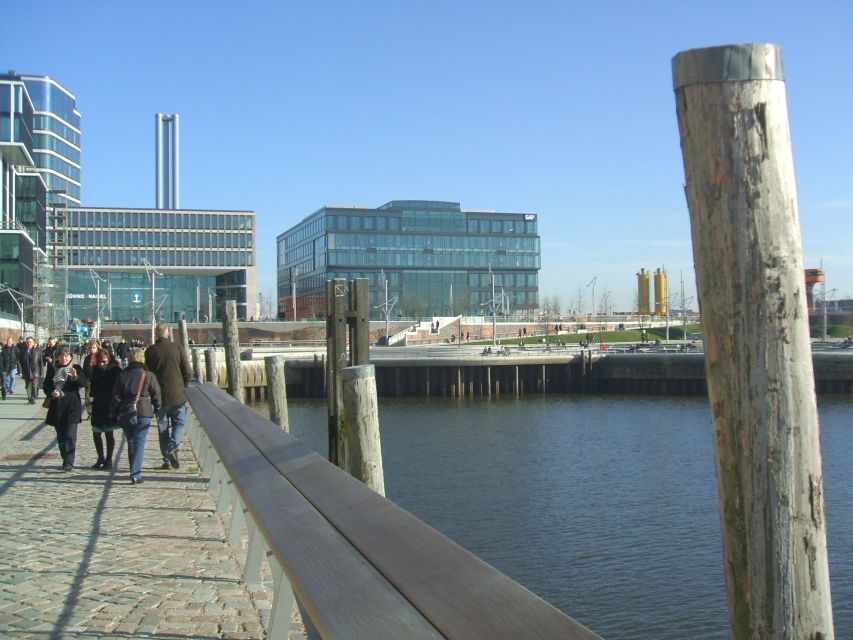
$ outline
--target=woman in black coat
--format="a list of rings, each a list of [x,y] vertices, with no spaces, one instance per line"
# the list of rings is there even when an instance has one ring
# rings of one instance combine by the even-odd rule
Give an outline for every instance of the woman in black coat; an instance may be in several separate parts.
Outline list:
[[[111,416],[110,406],[112,397],[112,389],[121,371],[116,360],[112,358],[107,350],[99,350],[98,355],[98,360],[89,377],[89,396],[92,402],[91,421],[94,442],[98,458],[92,469],[111,469],[115,444],[114,431],[118,426]],[[104,450],[103,438],[106,438],[106,454]]]
[[[73,471],[76,449],[77,430],[82,418],[82,403],[79,390],[85,387],[85,379],[81,367],[71,364],[71,354],[67,348],[61,347],[54,353],[54,361],[48,367],[43,386],[44,393],[51,399],[45,423],[55,428],[58,446],[62,459],[64,472]]]

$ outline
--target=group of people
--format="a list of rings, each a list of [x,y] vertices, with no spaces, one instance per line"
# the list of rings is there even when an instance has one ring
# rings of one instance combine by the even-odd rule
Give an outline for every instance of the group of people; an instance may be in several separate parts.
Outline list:
[[[44,371],[42,389],[46,397],[43,404],[47,409],[46,423],[55,429],[63,470],[71,473],[76,460],[78,427],[85,420],[90,420],[97,459],[92,469],[110,469],[114,466],[115,430],[121,429],[127,442],[131,484],[142,484],[142,465],[148,432],[156,415],[163,469],[180,469],[179,449],[183,436],[187,411],[185,390],[192,376],[187,356],[177,343],[172,342],[170,326],[162,322],[155,329],[155,343],[146,348],[122,341],[113,345],[92,340],[86,344],[79,357],[79,363],[74,363],[72,349],[54,338],[39,352],[32,337],[26,339],[25,363],[15,369],[27,382],[30,403],[36,402],[38,374]],[[7,350],[13,341],[9,339],[1,354],[0,367],[3,372],[3,398],[13,390],[7,381]]]
[[[0,373],[2,377],[2,399],[6,401],[7,395],[13,394],[17,375],[22,378],[26,387],[28,402],[34,405],[37,397],[37,383],[41,362],[33,337],[25,338],[21,337],[16,345],[12,338],[8,338],[0,353]]]

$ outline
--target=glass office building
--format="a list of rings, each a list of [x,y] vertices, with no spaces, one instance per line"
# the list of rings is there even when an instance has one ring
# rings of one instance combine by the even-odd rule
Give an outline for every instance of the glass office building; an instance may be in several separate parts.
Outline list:
[[[219,318],[218,307],[226,300],[236,300],[239,319],[250,319],[255,313],[255,213],[247,211],[227,211],[93,208],[68,208],[66,222],[68,266],[64,273],[57,272],[56,277],[67,277],[67,318],[84,322],[101,317],[103,321],[149,323],[153,309],[159,319],[170,321],[182,317],[191,322],[215,321]]]
[[[376,307],[384,302],[387,281],[388,298],[396,297],[398,302],[392,313],[410,317],[465,314],[470,315],[488,314],[493,294],[502,295],[504,311],[508,313],[538,307],[538,273],[540,266],[540,242],[535,214],[461,209],[460,203],[428,201],[392,201],[376,209],[332,206],[324,207],[277,237],[277,280],[278,316],[282,318],[322,317],[325,312],[325,281],[329,279],[369,278],[373,318],[382,315]]]
[[[34,110],[33,115],[32,146],[34,163],[42,175],[48,189],[47,204],[65,203],[69,206],[79,205],[81,201],[81,115],[76,106],[76,97],[56,81],[47,76],[23,75],[22,79],[30,96]]]
[[[38,288],[39,266],[45,262],[46,240],[46,205],[47,189],[43,178],[36,165],[34,147],[34,128],[35,108],[22,77],[13,73],[0,75],[0,284],[5,289],[0,295],[0,313],[19,319],[23,305],[25,321],[33,321],[33,309],[40,309],[42,302]]]

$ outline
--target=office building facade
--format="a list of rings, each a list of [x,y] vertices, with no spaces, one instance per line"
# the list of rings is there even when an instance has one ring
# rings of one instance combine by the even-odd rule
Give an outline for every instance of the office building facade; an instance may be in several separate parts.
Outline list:
[[[45,161],[37,144],[42,144],[36,125],[39,112],[30,94],[24,77],[12,72],[0,76],[0,286],[0,313],[30,322],[47,301],[41,298],[44,289],[39,289],[39,280],[46,277],[47,213],[48,186],[38,163]]]
[[[496,304],[502,314],[536,308],[538,304],[538,274],[540,267],[540,246],[536,214],[461,209],[460,203],[429,201],[392,201],[376,209],[327,205],[277,237],[277,279],[278,317],[283,318],[323,317],[325,310],[325,280],[367,278],[370,282],[370,301],[373,318],[382,317],[378,306],[388,297],[398,299],[392,314],[413,317],[491,314],[491,304]]]
[[[70,319],[84,322],[101,318],[103,322],[130,322],[149,323],[153,312],[157,318],[171,322],[180,316],[191,322],[219,320],[219,306],[226,300],[236,300],[239,319],[250,319],[255,313],[256,278],[255,271],[255,213],[247,211],[176,210],[78,207],[68,209],[66,223],[68,266],[61,275],[68,280],[66,300],[67,314]]]

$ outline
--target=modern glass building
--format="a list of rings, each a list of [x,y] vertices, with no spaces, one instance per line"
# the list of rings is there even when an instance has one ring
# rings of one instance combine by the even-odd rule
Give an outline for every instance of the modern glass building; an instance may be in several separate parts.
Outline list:
[[[35,108],[22,77],[13,72],[0,76],[0,284],[4,290],[0,294],[0,313],[19,318],[23,306],[25,321],[33,321],[33,310],[40,308],[38,285],[39,267],[45,263],[46,237],[46,184],[36,165],[34,147],[34,126]]]
[[[370,282],[370,300],[374,318],[382,314],[376,307],[384,302],[387,281],[388,298],[398,298],[394,314],[419,317],[423,316],[490,313],[487,304],[502,293],[503,311],[510,312],[538,307],[538,273],[540,266],[540,242],[535,214],[462,209],[459,203],[428,201],[392,201],[375,209],[326,205],[277,237],[277,279],[278,317],[283,318],[321,317],[325,312],[325,281],[329,279],[369,278]]]
[[[66,222],[68,267],[61,276],[67,278],[67,318],[78,321],[95,320],[99,317],[104,321],[149,323],[153,309],[158,319],[170,321],[183,316],[190,322],[214,321],[219,317],[217,309],[224,300],[236,300],[239,319],[250,319],[255,313],[255,213],[247,211],[176,210],[78,207],[68,209]]]
[[[21,75],[33,105],[32,151],[34,163],[43,177],[48,189],[47,204],[65,203],[69,206],[79,205],[81,201],[81,115],[77,109],[75,96],[54,80],[47,76]]]

